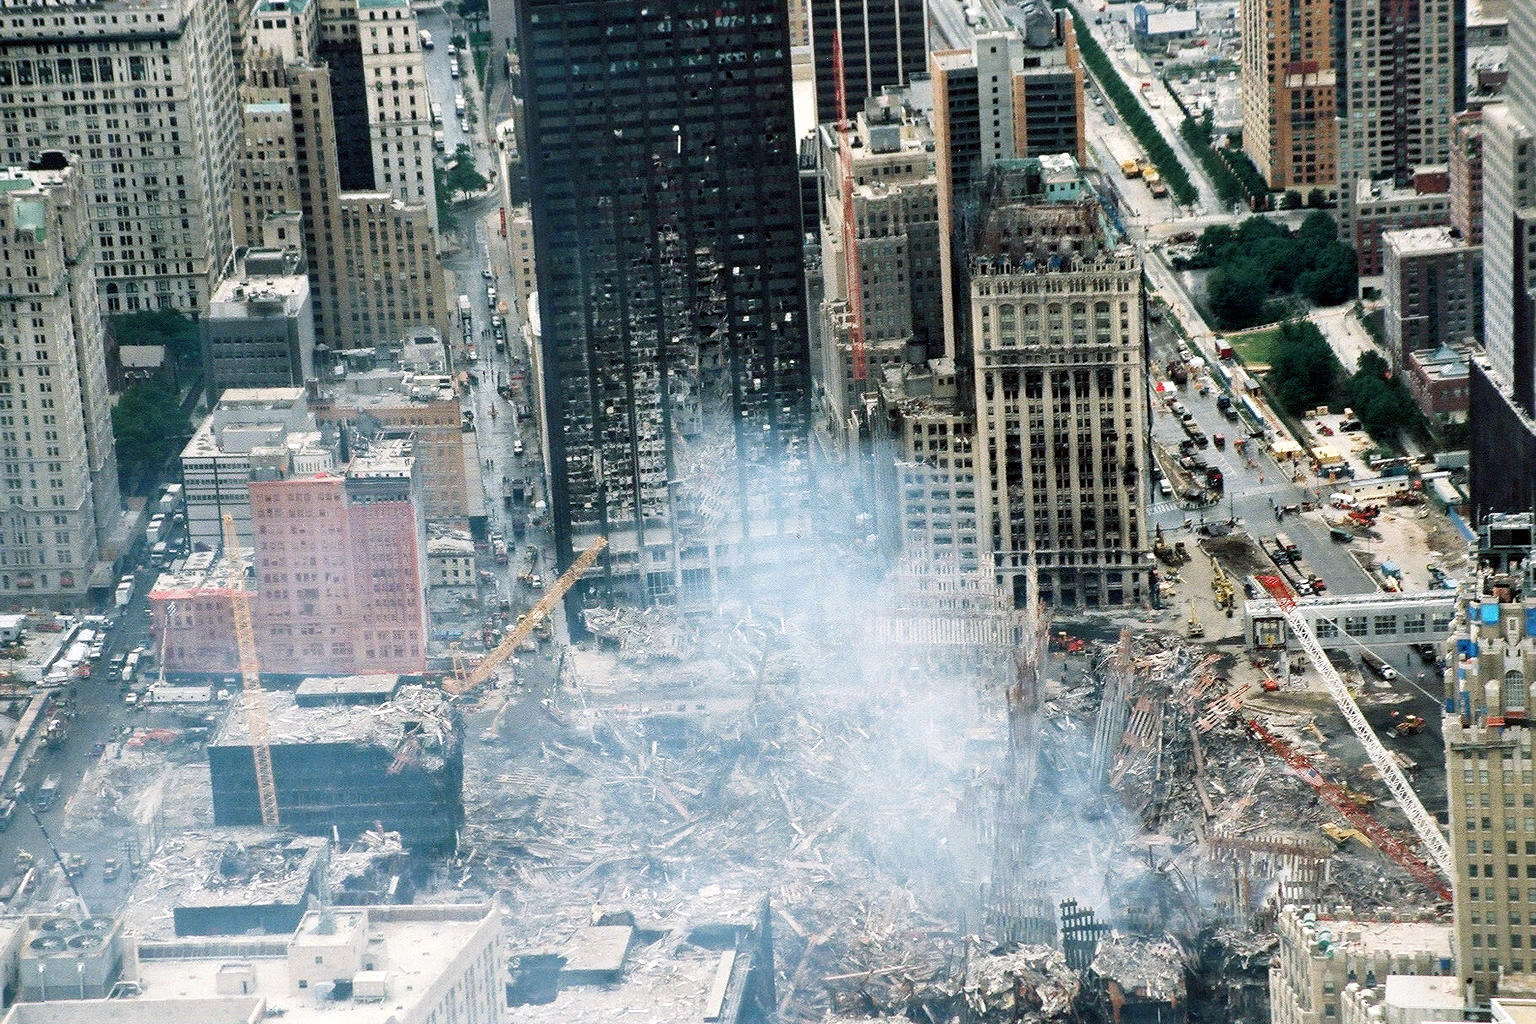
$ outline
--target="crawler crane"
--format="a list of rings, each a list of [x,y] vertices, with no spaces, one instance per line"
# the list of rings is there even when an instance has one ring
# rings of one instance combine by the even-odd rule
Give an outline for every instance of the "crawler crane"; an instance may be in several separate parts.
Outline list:
[[[1436,821],[1423,806],[1392,754],[1384,747],[1323,650],[1306,619],[1300,612],[1286,584],[1277,575],[1267,574],[1256,577],[1275,600],[1291,629],[1324,681],[1328,691],[1421,841],[1430,861],[1439,871],[1443,880],[1454,877],[1452,856],[1448,841]]]

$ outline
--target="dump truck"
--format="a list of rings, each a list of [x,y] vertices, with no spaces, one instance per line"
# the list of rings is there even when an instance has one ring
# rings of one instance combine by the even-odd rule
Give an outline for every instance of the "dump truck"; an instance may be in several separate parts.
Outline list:
[[[1127,179],[1133,179],[1141,176],[1141,168],[1137,161],[1133,159],[1129,159],[1121,161],[1121,169],[1123,176]]]
[[[1166,195],[1167,191],[1166,185],[1163,181],[1159,173],[1154,169],[1144,171],[1143,177],[1147,185],[1152,196],[1160,198]]]

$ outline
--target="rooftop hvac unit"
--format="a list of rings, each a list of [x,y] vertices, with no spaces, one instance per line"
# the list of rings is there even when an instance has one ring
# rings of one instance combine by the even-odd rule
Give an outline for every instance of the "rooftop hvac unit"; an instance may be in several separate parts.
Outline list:
[[[35,956],[44,956],[65,953],[68,949],[68,940],[62,936],[45,934],[32,939],[28,947]]]
[[[79,923],[73,918],[65,916],[58,916],[44,920],[37,925],[37,931],[46,935],[53,935],[70,934],[78,931],[80,927]]]

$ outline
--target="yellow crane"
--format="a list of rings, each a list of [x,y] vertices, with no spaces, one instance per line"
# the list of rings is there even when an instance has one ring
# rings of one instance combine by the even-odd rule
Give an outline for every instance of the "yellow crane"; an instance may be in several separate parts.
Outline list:
[[[1225,609],[1228,617],[1232,617],[1234,609],[1234,587],[1231,580],[1227,575],[1215,555],[1211,555],[1210,559],[1213,571],[1212,586],[1215,596],[1215,603],[1218,609]]]
[[[272,762],[269,725],[259,671],[249,594],[246,588],[239,539],[232,514],[224,514],[223,521],[225,556],[231,577],[230,588],[233,614],[243,687],[243,701],[252,750],[263,825],[274,826],[279,824],[279,810]]]
[[[443,691],[453,695],[461,695],[471,691],[487,680],[495,671],[550,613],[565,595],[596,561],[607,542],[605,538],[599,537],[577,557],[570,567],[550,586],[544,595],[503,639],[472,671],[459,670],[456,675],[444,680]]]

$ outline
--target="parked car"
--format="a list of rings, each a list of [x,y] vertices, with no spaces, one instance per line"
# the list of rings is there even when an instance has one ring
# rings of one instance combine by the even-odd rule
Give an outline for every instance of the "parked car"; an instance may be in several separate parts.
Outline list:
[[[103,863],[103,881],[110,881],[114,880],[121,874],[121,863],[116,857],[109,857]]]
[[[1378,655],[1370,651],[1364,651],[1362,655],[1362,663],[1365,668],[1384,681],[1390,681],[1396,679],[1398,674],[1394,668],[1388,664]]]

